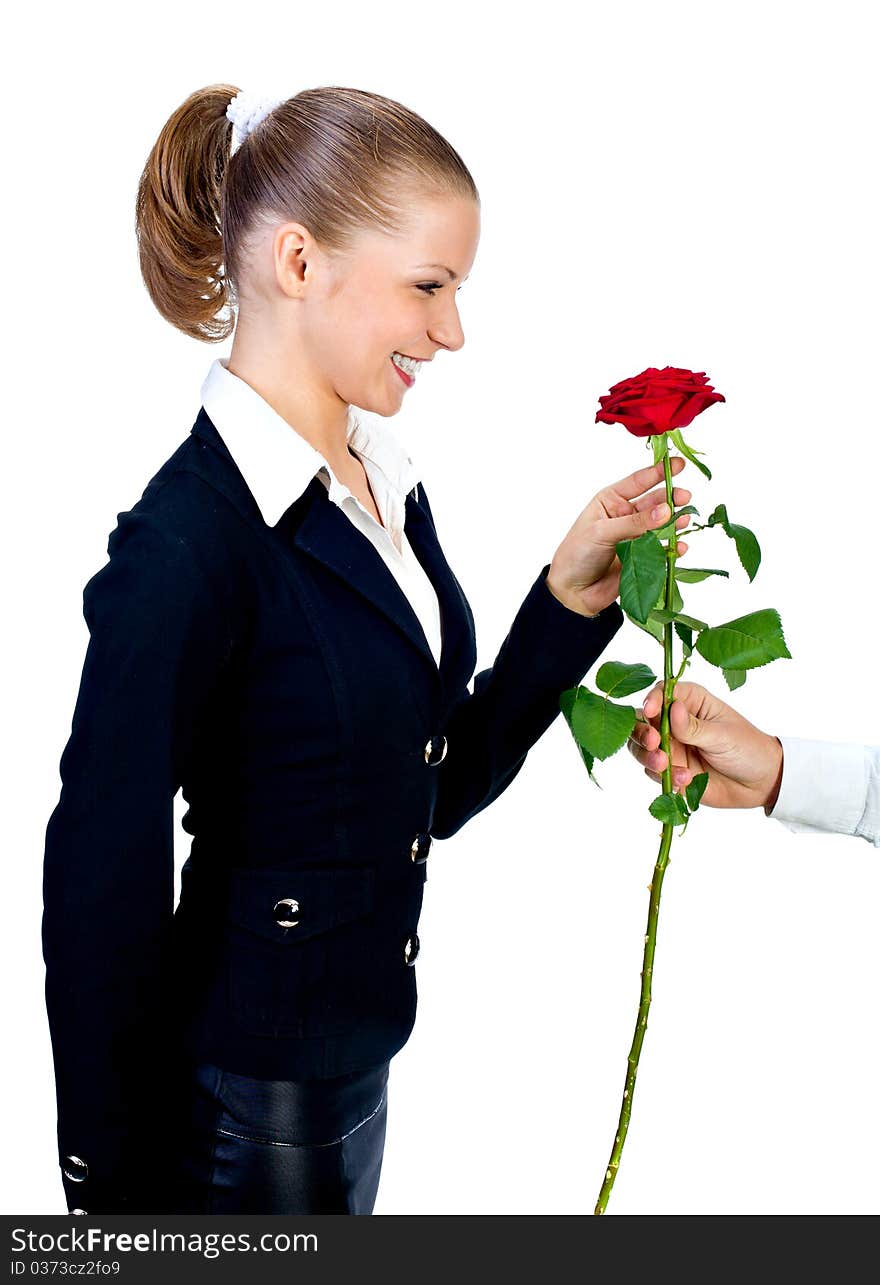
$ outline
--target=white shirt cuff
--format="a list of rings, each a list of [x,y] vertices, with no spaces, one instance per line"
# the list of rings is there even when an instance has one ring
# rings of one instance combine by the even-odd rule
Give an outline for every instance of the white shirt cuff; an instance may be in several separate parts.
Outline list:
[[[865,810],[868,784],[868,768],[864,745],[839,743],[779,735],[783,750],[783,772],[779,793],[773,809],[767,814],[793,832],[823,832],[854,834]]]

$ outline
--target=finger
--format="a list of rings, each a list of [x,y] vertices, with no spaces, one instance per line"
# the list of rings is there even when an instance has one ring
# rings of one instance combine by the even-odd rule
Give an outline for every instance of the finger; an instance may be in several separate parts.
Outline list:
[[[658,508],[647,507],[644,511],[637,511],[626,516],[610,517],[595,524],[591,534],[594,543],[615,546],[619,542],[636,538],[650,530],[668,525],[671,515],[664,498]],[[690,519],[690,513],[678,516],[675,525],[677,531],[687,525]]]
[[[678,775],[673,770],[672,779],[672,787],[673,793],[682,794],[682,785],[685,785],[685,781],[678,779]],[[648,776],[659,785],[663,785],[663,776],[658,772],[651,771],[649,767],[645,767],[645,776]]]
[[[640,763],[659,772],[665,770],[668,761],[666,751],[662,749],[659,730],[651,725],[636,722],[627,743],[628,749]],[[671,736],[670,744],[674,772],[679,769],[688,770],[688,747]]]
[[[636,722],[630,735],[628,746],[632,752],[637,754],[642,753],[647,754],[656,750],[660,744],[660,734],[658,729],[649,724]]]
[[[656,717],[660,713],[662,706],[663,682],[658,682],[645,698],[643,704],[642,710],[644,717],[649,718]]]
[[[624,517],[635,511],[642,511],[667,500],[665,485],[656,488],[648,494],[633,501],[628,500],[611,488],[606,488],[596,496],[606,516],[612,518]],[[686,505],[692,497],[692,493],[684,488],[673,488],[673,503],[678,506]]]
[[[651,751],[644,751],[643,761],[645,765],[658,772],[664,771],[667,765],[667,756],[665,751],[661,747]]]
[[[673,701],[680,701],[688,711],[695,713],[700,709],[706,690],[699,684],[681,679],[675,685],[673,693]],[[659,681],[645,699],[643,703],[643,713],[646,718],[658,717],[662,709],[663,683]]]
[[[633,500],[665,476],[663,462],[661,461],[656,465],[638,470],[603,490],[616,492],[627,500]],[[683,456],[670,456],[670,470],[673,475],[677,475],[687,465]]]
[[[646,748],[644,733],[639,733],[634,730],[627,743],[627,749],[642,767],[649,767],[653,770],[662,770],[664,764],[655,761],[659,750]],[[659,744],[659,734],[656,733],[656,729],[650,729],[657,741]]]
[[[634,755],[643,765],[646,772],[656,780],[662,781],[662,775],[666,769],[667,758],[663,751],[647,754],[643,751]],[[685,788],[692,778],[693,773],[683,758],[678,760],[674,753],[672,772],[672,790]]]
[[[631,502],[631,506],[640,511],[666,501],[666,494],[665,487],[658,487],[649,493]],[[691,491],[684,488],[673,488],[673,499],[676,506],[686,505],[690,500],[692,495]],[[624,514],[615,514],[619,516]]]

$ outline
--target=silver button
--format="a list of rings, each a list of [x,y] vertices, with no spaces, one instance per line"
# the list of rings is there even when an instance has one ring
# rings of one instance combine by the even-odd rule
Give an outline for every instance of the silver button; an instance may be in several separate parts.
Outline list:
[[[419,952],[419,940],[418,935],[414,933],[407,941],[404,950],[404,957],[407,965],[412,966],[415,962],[417,956]]]
[[[433,837],[429,834],[420,833],[415,836],[411,846],[411,858],[413,862],[420,864],[424,863],[427,859]]]
[[[430,738],[425,747],[424,754],[425,761],[430,765],[437,765],[442,762],[446,755],[448,746],[446,737],[442,735]],[[439,756],[435,751],[435,742],[442,742],[442,748]]]
[[[88,1167],[85,1161],[74,1155],[67,1155],[62,1164],[62,1168],[64,1175],[72,1181],[77,1182],[84,1181],[88,1174]]]
[[[88,1211],[84,1209],[80,1208],[75,1208],[70,1211],[72,1215],[85,1215]]]
[[[276,902],[273,908],[273,914],[279,926],[286,927],[296,926],[299,922],[299,918],[291,918],[290,916],[299,914],[299,902],[291,898],[283,898]],[[283,918],[284,914],[289,917]]]

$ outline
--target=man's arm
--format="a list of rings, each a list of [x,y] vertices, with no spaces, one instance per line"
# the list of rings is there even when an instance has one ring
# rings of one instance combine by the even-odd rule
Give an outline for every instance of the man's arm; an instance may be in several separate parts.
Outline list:
[[[880,846],[880,747],[817,740],[786,736],[777,738],[783,747],[784,763],[776,798],[765,806],[765,812],[793,832],[818,832],[846,834],[864,838],[875,846]]]

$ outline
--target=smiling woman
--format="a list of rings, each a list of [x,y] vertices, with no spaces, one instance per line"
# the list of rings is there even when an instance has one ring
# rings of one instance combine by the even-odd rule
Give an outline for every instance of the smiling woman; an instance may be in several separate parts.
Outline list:
[[[465,342],[451,284],[470,273],[479,240],[480,202],[475,183],[458,153],[423,119],[400,104],[375,94],[337,86],[303,91],[265,114],[251,113],[255,126],[224,168],[228,123],[218,112],[234,88],[221,85],[192,96],[167,123],[143,171],[137,201],[138,244],[144,281],[162,315],[185,333],[214,342],[228,337],[234,323],[222,306],[238,309],[229,369],[261,394],[331,464],[344,467],[349,406],[354,405],[382,416],[396,415],[420,367],[440,350],[456,351]],[[190,150],[174,146],[195,125],[201,125],[207,172],[224,177],[202,192],[177,167],[191,164]],[[189,196],[168,219],[167,192]],[[450,282],[424,281],[424,268],[441,269]]]
[[[382,420],[396,414],[423,363],[464,344],[454,285],[470,274],[479,236],[479,196],[461,157],[426,121],[391,99],[339,86],[309,90],[272,105],[217,84],[191,95],[163,127],[142,173],[137,198],[138,251],[145,284],[161,314],[185,334],[216,343],[235,331],[231,354],[211,364],[193,427],[110,534],[108,562],[86,583],[82,605],[91,636],[61,772],[62,795],[46,829],[43,922],[46,995],[56,1072],[59,1160],[69,1207],[81,1212],[372,1213],[383,1158],[389,1061],[407,1041],[416,1019],[419,922],[432,840],[450,838],[512,785],[533,745],[560,714],[559,694],[581,680],[622,624],[616,544],[664,523],[650,512],[662,495],[655,470],[643,470],[599,491],[530,583],[492,665],[478,672],[474,613],[444,554],[420,471]],[[174,798],[179,788],[188,806],[183,827],[194,837],[174,907]]]
[[[329,252],[304,222],[292,218],[255,232],[241,295],[239,319],[228,367],[257,390],[333,465],[344,457],[349,404],[386,417],[397,413],[422,364],[442,350],[454,352],[465,343],[453,288],[434,284],[429,296],[420,282],[412,283],[410,266],[429,248],[439,249],[465,273],[473,262],[479,238],[479,203],[471,197],[419,193],[413,189],[402,201],[405,206],[394,235],[367,226],[350,234],[346,252]]]

